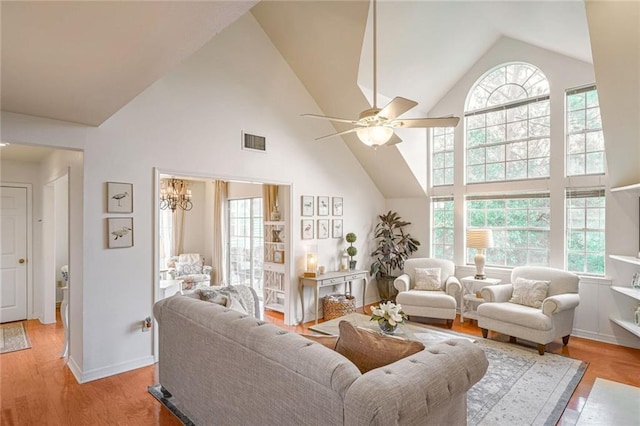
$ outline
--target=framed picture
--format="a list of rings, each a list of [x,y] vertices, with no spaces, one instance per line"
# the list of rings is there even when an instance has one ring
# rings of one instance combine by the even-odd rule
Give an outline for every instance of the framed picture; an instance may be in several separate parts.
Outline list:
[[[133,246],[133,217],[127,217],[125,218],[107,218],[107,230],[108,248],[125,248]]]
[[[314,237],[314,232],[313,219],[303,219],[301,222],[302,226],[301,227],[301,231],[302,239],[313,239]]]
[[[343,236],[343,220],[341,219],[333,219],[332,222],[332,238],[342,238]]]
[[[317,238],[320,239],[325,239],[329,238],[329,219],[318,219],[317,222]]]
[[[318,216],[328,216],[329,214],[329,197],[327,196],[318,196]]]
[[[133,213],[133,185],[129,183],[107,182],[107,213]]]
[[[284,251],[282,250],[275,250],[274,252],[273,259],[274,263],[284,263]]]
[[[341,197],[333,197],[332,200],[333,216],[342,216],[343,214],[343,198]]]
[[[301,215],[304,216],[313,216],[314,212],[314,197],[312,196],[301,196]]]

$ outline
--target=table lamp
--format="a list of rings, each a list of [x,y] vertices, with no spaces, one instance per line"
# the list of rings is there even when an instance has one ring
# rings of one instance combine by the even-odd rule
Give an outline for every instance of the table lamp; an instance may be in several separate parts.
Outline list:
[[[474,259],[476,267],[476,274],[473,278],[482,280],[486,279],[484,272],[485,259],[484,250],[487,248],[494,247],[492,229],[468,229],[466,236],[467,247],[478,249]]]
[[[304,277],[316,277],[317,273],[318,261],[318,250],[317,245],[313,244],[308,244],[305,249],[305,268]]]

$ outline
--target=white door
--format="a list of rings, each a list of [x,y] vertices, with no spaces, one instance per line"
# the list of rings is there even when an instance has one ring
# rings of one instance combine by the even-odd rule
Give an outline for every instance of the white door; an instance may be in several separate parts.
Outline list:
[[[5,187],[0,187],[0,317],[0,323],[27,319],[27,267],[26,263],[27,245],[27,188]]]

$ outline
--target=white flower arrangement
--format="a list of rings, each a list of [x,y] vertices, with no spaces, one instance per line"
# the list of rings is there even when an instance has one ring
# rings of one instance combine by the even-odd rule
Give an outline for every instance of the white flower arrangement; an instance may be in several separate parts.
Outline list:
[[[396,304],[390,301],[382,303],[378,306],[372,308],[372,312],[371,321],[376,321],[379,323],[386,321],[392,326],[403,323],[407,319],[407,315],[403,312],[400,304]]]

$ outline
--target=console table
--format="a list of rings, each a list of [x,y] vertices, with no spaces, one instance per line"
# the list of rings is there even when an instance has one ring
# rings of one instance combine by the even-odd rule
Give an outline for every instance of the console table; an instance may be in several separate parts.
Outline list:
[[[299,277],[299,290],[302,308],[302,317],[300,324],[304,323],[304,315],[305,311],[304,304],[304,297],[303,293],[304,287],[311,287],[314,289],[315,311],[316,315],[315,324],[318,324],[319,299],[318,294],[320,288],[344,284],[346,289],[348,284],[349,294],[352,294],[352,281],[363,280],[363,310],[364,312],[366,289],[368,282],[368,270],[351,270],[349,271],[342,271],[330,272],[314,277]]]

